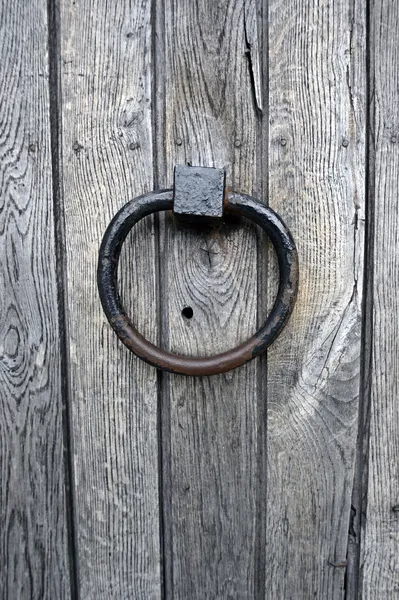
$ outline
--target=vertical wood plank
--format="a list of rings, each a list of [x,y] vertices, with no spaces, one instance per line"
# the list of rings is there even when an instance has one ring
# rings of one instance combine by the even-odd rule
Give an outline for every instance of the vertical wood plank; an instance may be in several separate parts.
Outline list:
[[[47,3],[41,0],[17,0],[13,2],[0,1],[0,192],[0,473],[0,598],[39,599],[70,598],[70,585],[66,507],[59,330],[58,320],[49,108],[49,81]]]
[[[365,4],[355,1],[295,0],[291,2],[271,0],[269,4],[269,72],[270,76],[269,163],[270,205],[280,213],[292,230],[297,243],[300,263],[299,297],[291,323],[268,352],[267,509],[266,552],[266,598],[343,598],[357,429],[359,384],[363,256],[365,133]]]
[[[254,596],[257,529],[257,427],[262,418],[258,406],[258,361],[223,376],[193,378],[165,375],[163,413],[166,575],[165,588],[167,599],[219,598],[249,598]],[[160,143],[158,164],[162,186],[172,185],[173,165],[187,163],[195,165],[226,167],[228,184],[244,192],[257,193],[257,170],[260,159],[261,94],[259,44],[255,3],[233,0],[214,1],[167,0],[157,2],[159,18],[158,44],[164,31],[164,46],[159,49],[158,87],[162,90],[167,103],[158,107],[159,129],[165,140]],[[173,352],[194,355],[215,354],[235,345],[255,331],[257,306],[257,232],[243,224],[227,224],[211,234],[181,230],[172,219],[164,221],[161,242],[163,265],[164,343]],[[192,307],[193,318],[186,318],[181,311],[186,307]],[[255,51],[251,59],[248,54],[252,46]]]
[[[398,230],[399,202],[398,198],[399,178],[398,146],[399,140],[399,8],[397,3],[384,0],[371,1],[370,19],[371,92],[372,104],[370,157],[373,163],[372,168],[371,194],[374,199],[372,208],[374,215],[374,280],[371,294],[373,303],[371,396],[370,415],[370,430],[366,519],[362,542],[362,598],[367,599],[383,598],[389,600],[399,597],[399,417],[398,409],[399,383],[399,332],[397,291],[399,284],[399,237]]]
[[[80,597],[94,600],[109,598],[159,599],[161,594],[158,492],[157,390],[157,371],[132,356],[112,332],[101,310],[96,285],[97,256],[101,239],[113,214],[130,199],[153,188],[151,104],[151,2],[91,0],[87,2],[61,2],[61,64],[63,141],[62,158],[66,237],[70,365],[77,543]],[[120,273],[123,297],[127,309],[144,335],[155,341],[157,337],[155,236],[152,219],[148,219],[134,230],[121,261]]]

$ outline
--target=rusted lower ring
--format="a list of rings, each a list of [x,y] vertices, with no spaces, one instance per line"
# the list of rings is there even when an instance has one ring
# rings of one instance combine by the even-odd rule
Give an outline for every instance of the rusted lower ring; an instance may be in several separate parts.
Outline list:
[[[175,373],[186,375],[211,375],[226,372],[247,362],[261,354],[276,339],[290,316],[296,299],[298,284],[298,256],[292,236],[280,217],[271,209],[249,196],[234,192],[228,192],[225,209],[227,213],[243,216],[257,224],[265,230],[272,242],[277,255],[280,273],[280,280],[277,296],[272,309],[265,322],[251,338],[231,350],[208,357],[193,357],[176,355],[163,350],[145,339],[137,330],[123,309],[117,285],[117,274],[119,258],[122,246],[128,233],[137,222],[151,213],[173,209],[173,190],[165,190],[144,195],[129,202],[116,214],[106,231],[100,249],[97,275],[99,292],[103,308],[110,323],[119,338],[127,348],[143,360],[158,368]]]

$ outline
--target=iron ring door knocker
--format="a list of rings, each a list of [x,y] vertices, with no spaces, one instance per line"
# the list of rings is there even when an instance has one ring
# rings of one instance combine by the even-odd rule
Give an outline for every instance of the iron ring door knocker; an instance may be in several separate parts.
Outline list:
[[[211,375],[229,371],[259,356],[280,334],[294,307],[298,286],[298,256],[293,238],[283,221],[274,211],[250,196],[232,191],[225,192],[225,170],[205,167],[177,166],[175,170],[174,189],[148,193],[130,201],[113,218],[106,231],[100,249],[97,275],[99,294],[104,311],[113,329],[125,346],[141,359],[160,369],[183,375]],[[172,210],[177,217],[194,221],[217,222],[226,213],[245,217],[264,229],[273,244],[278,260],[280,276],[278,291],[272,310],[264,323],[251,338],[232,349],[216,355],[205,357],[182,356],[170,353],[154,345],[141,335],[123,309],[117,285],[118,262],[122,246],[129,232],[138,221],[153,212]]]

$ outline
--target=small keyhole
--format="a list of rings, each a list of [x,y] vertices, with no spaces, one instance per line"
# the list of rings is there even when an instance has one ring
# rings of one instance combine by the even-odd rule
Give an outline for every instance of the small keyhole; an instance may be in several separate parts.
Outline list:
[[[185,307],[184,307],[181,312],[184,317],[188,319],[191,319],[193,316],[193,309],[189,306]]]

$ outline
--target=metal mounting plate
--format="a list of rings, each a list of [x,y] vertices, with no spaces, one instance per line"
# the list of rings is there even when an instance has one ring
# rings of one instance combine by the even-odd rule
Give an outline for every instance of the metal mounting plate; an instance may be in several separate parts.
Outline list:
[[[205,167],[178,165],[174,171],[174,202],[173,211],[176,217],[181,220],[196,223],[216,225],[220,222],[223,216],[225,189],[225,173],[224,169]]]

